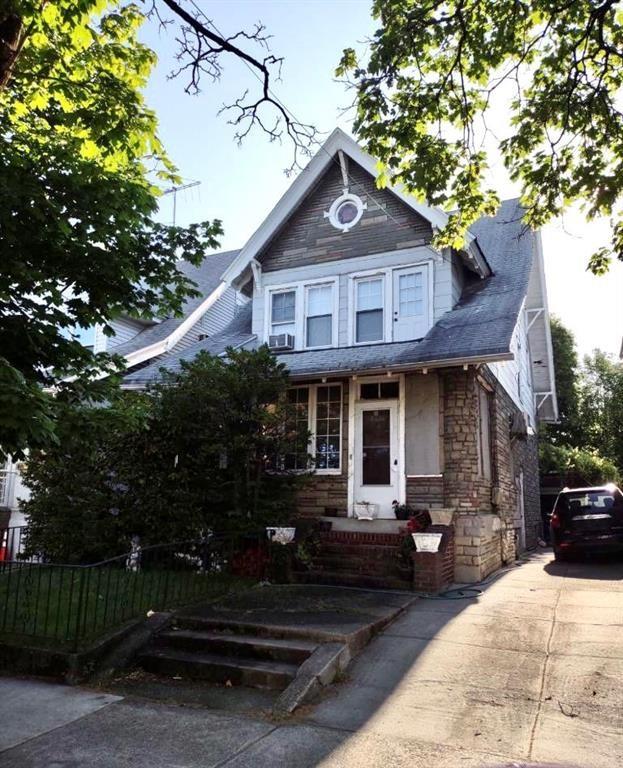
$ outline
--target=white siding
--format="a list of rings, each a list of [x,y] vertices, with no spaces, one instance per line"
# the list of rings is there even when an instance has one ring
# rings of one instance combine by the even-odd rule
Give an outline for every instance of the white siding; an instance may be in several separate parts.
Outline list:
[[[107,348],[110,349],[118,345],[126,342],[130,340],[146,327],[144,324],[130,318],[120,317],[110,323],[115,335],[112,337],[107,337]]]
[[[177,352],[186,348],[199,341],[201,337],[215,335],[225,328],[233,319],[237,308],[240,303],[236,290],[229,287],[184,335],[171,350]]]
[[[527,333],[527,324],[524,310],[522,308],[513,336],[511,344],[511,351],[514,356],[513,360],[506,361],[490,364],[491,370],[518,407],[529,414],[532,426],[536,425],[536,419],[529,344]]]
[[[349,275],[353,273],[404,266],[426,262],[433,271],[434,288],[433,293],[433,318],[435,323],[442,314],[452,308],[450,262],[440,258],[438,253],[426,245],[392,252],[299,267],[290,269],[267,272],[262,275],[262,286],[259,292],[254,285],[253,296],[252,330],[261,340],[264,336],[265,325],[264,288],[338,276],[338,294],[339,298],[338,321],[338,346],[348,346],[349,302]]]

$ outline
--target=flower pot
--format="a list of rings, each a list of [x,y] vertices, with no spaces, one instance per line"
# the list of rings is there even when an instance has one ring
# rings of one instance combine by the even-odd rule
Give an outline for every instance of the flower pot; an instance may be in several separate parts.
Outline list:
[[[372,520],[376,518],[378,514],[379,506],[378,504],[366,503],[355,503],[354,508],[355,516],[360,520]]]
[[[412,537],[416,547],[417,552],[431,552],[435,553],[439,551],[439,549],[443,535],[442,533],[413,533]]]
[[[296,527],[266,527],[267,538],[272,542],[284,545],[291,543],[294,539],[296,531]]]

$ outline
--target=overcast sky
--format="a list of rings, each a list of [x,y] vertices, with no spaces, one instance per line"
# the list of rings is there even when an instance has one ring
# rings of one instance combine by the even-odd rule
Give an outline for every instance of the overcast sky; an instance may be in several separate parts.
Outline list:
[[[259,132],[247,138],[240,148],[234,141],[235,128],[227,124],[227,116],[216,114],[223,103],[230,103],[245,91],[260,86],[246,67],[236,60],[223,59],[224,73],[220,83],[213,83],[206,78],[199,96],[188,96],[184,91],[187,81],[183,75],[173,81],[167,77],[174,66],[177,47],[171,31],[161,32],[153,22],[147,23],[142,36],[159,55],[159,64],[148,88],[148,100],[159,116],[161,138],[186,181],[201,181],[199,186],[177,193],[177,224],[220,218],[224,225],[223,249],[241,247],[291,183],[283,171],[290,164],[291,148],[286,144],[272,144]],[[275,92],[300,121],[312,123],[328,134],[337,125],[350,133],[353,112],[343,113],[353,96],[334,80],[333,73],[343,48],[352,45],[365,54],[365,40],[375,29],[368,0],[230,0],[226,2],[195,0],[224,35],[251,28],[256,21],[263,22],[272,36],[271,51],[285,58],[281,81],[273,83]],[[577,211],[546,227],[543,234],[550,309],[574,332],[580,354],[597,347],[618,355],[623,329],[623,264],[617,264],[606,277],[596,278],[585,271],[587,260],[595,249],[608,241],[607,222],[587,223]],[[517,196],[521,190],[510,182],[502,165],[494,159],[491,180],[503,198]],[[160,217],[167,222],[173,218],[172,195],[163,198]],[[496,133],[503,132],[506,110],[501,108],[495,118]]]

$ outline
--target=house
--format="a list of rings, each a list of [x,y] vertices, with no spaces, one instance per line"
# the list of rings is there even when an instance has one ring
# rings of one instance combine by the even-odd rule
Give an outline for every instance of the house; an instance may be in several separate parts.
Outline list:
[[[198,267],[184,261],[179,264],[180,271],[196,285],[199,296],[185,299],[181,315],[145,321],[128,316],[120,316],[110,323],[114,336],[104,335],[102,327],[95,327],[93,346],[95,352],[107,351],[125,357],[128,372],[137,372],[144,366],[157,362],[167,355],[177,355],[187,347],[200,340],[207,341],[230,324],[241,306],[248,302],[247,298],[237,290],[223,282],[222,275],[237,256],[240,251],[230,251],[208,255]],[[0,530],[8,525],[21,526],[26,522],[19,510],[19,500],[27,498],[28,490],[22,479],[19,463],[8,459],[0,469]]]
[[[335,130],[249,240],[224,269],[221,289],[237,291],[250,300],[221,333],[168,351],[123,379],[126,388],[142,387],[157,378],[162,367],[173,370],[202,350],[222,355],[228,346],[251,348],[267,343],[291,372],[293,400],[312,435],[313,476],[298,498],[298,515],[331,519],[335,531],[397,532],[394,502],[431,510],[433,517],[452,519],[455,533],[455,577],[462,581],[478,581],[525,548],[534,546],[541,533],[537,446],[539,424],[558,418],[541,238],[521,225],[522,210],[517,200],[506,200],[495,217],[482,219],[471,228],[464,250],[438,249],[432,244],[435,231],[444,226],[447,216],[394,188],[376,189],[374,160],[341,130]],[[290,468],[304,470],[305,457],[291,460]],[[356,518],[362,511],[375,520],[364,523]]]

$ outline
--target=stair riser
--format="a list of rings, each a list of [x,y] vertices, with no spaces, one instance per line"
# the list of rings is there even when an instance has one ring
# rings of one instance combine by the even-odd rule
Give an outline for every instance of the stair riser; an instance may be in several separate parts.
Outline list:
[[[270,647],[255,644],[251,641],[245,642],[231,642],[227,638],[217,639],[207,639],[190,638],[170,633],[164,638],[156,638],[156,646],[166,645],[190,651],[199,652],[215,653],[234,658],[241,656],[259,659],[279,661],[298,664],[302,663],[310,656],[310,651],[304,649],[286,648],[276,646]]]
[[[337,557],[359,557],[372,560],[383,559],[390,557],[400,556],[400,547],[394,546],[385,546],[351,545],[336,543],[323,543],[319,548],[318,555],[331,555]]]
[[[409,579],[395,578],[389,578],[366,576],[362,574],[342,573],[326,573],[321,571],[317,572],[316,571],[296,574],[296,578],[300,583],[315,584],[323,584],[335,586],[345,586],[372,589],[383,589],[412,590],[412,583]]]
[[[309,632],[304,629],[300,630],[293,627],[280,628],[273,626],[262,627],[261,625],[254,623],[245,624],[244,622],[238,623],[217,619],[205,619],[201,617],[179,615],[176,619],[177,626],[181,629],[204,631],[226,631],[241,636],[248,632],[261,637],[281,639],[309,639]]]
[[[142,667],[152,673],[171,676],[178,676],[192,680],[202,680],[214,683],[225,684],[229,681],[232,685],[241,685],[272,690],[284,690],[290,683],[295,676],[283,673],[260,670],[241,669],[232,665],[213,663],[201,663],[145,654],[140,659]]]
[[[313,561],[311,570],[323,570],[355,573],[366,575],[395,576],[398,569],[398,558],[387,561],[370,561],[348,558],[338,559],[331,557],[316,557]]]

